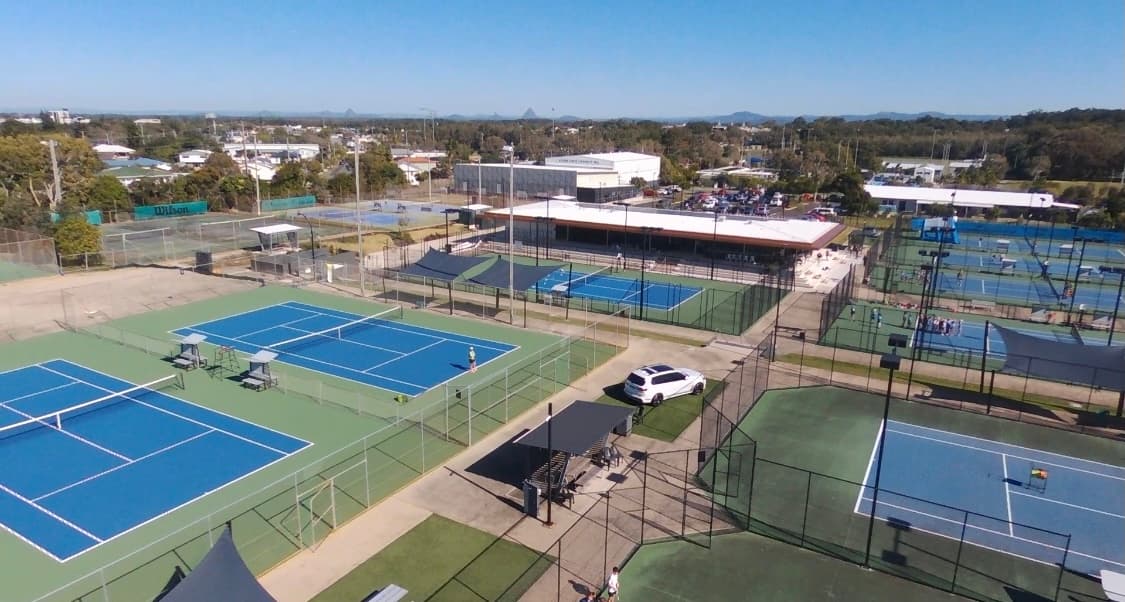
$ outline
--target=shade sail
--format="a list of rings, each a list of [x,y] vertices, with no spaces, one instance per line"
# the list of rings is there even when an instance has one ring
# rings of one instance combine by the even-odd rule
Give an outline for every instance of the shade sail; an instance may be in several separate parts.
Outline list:
[[[401,272],[408,275],[423,277],[444,281],[452,281],[466,272],[488,260],[488,258],[480,257],[472,257],[448,254],[442,251],[431,249],[419,261],[404,268]]]
[[[509,289],[509,279],[512,278],[512,285],[515,290],[523,291],[531,289],[538,282],[548,275],[560,269],[560,266],[539,266],[516,264],[509,263],[506,259],[501,258],[484,271],[468,280],[473,283],[495,288]],[[509,272],[510,265],[513,270]]]
[[[994,324],[989,326],[1002,336],[1007,356],[1001,371],[1005,373],[1023,375],[1055,381],[1071,383],[1117,391],[1125,391],[1125,348],[1100,346],[1064,342],[1032,336]]]
[[[162,598],[160,602],[196,602],[204,600],[237,600],[241,602],[275,602],[274,598],[263,588],[248,568],[236,549],[229,529],[225,529],[212,548],[189,575],[176,585],[169,593]]]

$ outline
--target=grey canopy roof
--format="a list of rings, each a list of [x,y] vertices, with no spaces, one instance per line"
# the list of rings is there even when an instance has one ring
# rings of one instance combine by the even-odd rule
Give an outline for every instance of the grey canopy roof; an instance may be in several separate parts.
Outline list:
[[[548,266],[538,266],[509,263],[506,259],[500,258],[487,269],[468,280],[473,283],[495,288],[505,289],[509,287],[509,265],[512,268],[513,289],[521,291],[531,289],[535,284],[548,275],[562,268],[558,265]]]
[[[489,259],[482,257],[472,257],[448,254],[442,251],[431,249],[417,262],[400,271],[408,275],[417,276],[444,281],[452,281],[467,271],[483,263]]]
[[[169,593],[162,598],[160,602],[196,602],[204,600],[237,600],[241,602],[275,602],[274,598],[262,587],[248,568],[236,549],[229,529],[225,529],[212,548],[189,575],[176,585]]]
[[[1077,343],[1069,343],[1027,335],[995,324],[989,325],[1002,336],[1006,350],[1006,359],[1001,371],[1005,373],[1024,375],[1060,382],[1072,383],[1118,391],[1125,391],[1125,348],[1088,345]]]
[[[571,405],[554,415],[550,420],[550,427],[547,420],[513,442],[527,446],[548,449],[548,428],[552,429],[550,449],[576,455],[583,455],[598,441],[604,439],[616,426],[621,424],[635,412],[635,408],[604,404],[587,401],[575,401]]]

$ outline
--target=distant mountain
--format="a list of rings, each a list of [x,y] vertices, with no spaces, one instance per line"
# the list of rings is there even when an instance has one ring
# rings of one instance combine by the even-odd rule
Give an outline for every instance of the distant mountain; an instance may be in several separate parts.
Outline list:
[[[661,117],[624,117],[593,119],[568,114],[553,119],[557,123],[569,123],[584,121],[606,121],[618,119],[667,123],[700,122],[759,125],[766,122],[787,123],[798,117],[791,115],[768,115],[747,111],[739,111],[728,114]],[[223,117],[279,118],[283,117],[329,119],[424,119],[423,115],[416,113],[362,113],[349,108],[342,112],[327,110],[320,111],[218,110],[209,111]],[[821,115],[799,115],[810,122],[820,117],[838,117],[848,121],[896,120],[907,121],[926,117],[972,121],[983,121],[1006,118],[1004,115],[968,114],[951,114],[935,111],[908,113],[887,111],[867,114]],[[196,110],[109,110],[82,108],[71,109],[71,114],[82,115],[174,116],[200,116],[206,111]],[[492,121],[547,120],[539,116],[529,107],[521,116],[493,114],[463,114],[437,115],[436,118],[451,121]],[[0,113],[23,114],[37,114],[39,109],[0,107]]]

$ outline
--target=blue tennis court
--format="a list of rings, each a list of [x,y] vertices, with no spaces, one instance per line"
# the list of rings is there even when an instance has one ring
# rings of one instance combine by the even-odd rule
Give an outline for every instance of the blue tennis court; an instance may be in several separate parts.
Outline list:
[[[894,421],[888,421],[876,517],[908,523],[914,529],[960,540],[964,523],[964,539],[968,543],[1050,564],[1062,564],[1075,571],[1095,573],[1104,568],[1120,572],[1125,566],[1125,468],[1097,462]],[[878,440],[854,511],[870,514]],[[1044,479],[1032,479],[1033,467],[1045,471]]]
[[[401,307],[368,317],[333,309],[291,301],[229,316],[176,330],[177,335],[196,333],[206,335],[208,343],[227,346],[250,354],[265,348],[277,352],[279,361],[413,397],[468,371],[468,348],[474,347],[479,367],[518,348],[514,345],[403,323]]]
[[[639,279],[628,279],[595,272],[591,274],[574,272],[572,281],[570,271],[564,268],[551,273],[536,284],[541,291],[563,291],[574,297],[608,301],[617,304],[639,305],[643,301],[645,308],[661,310],[671,310],[698,294],[702,292],[702,288],[659,282],[646,281],[642,292]]]
[[[310,443],[194,404],[161,392],[180,381],[177,375],[140,386],[64,360],[53,360],[0,373],[0,524],[16,536],[59,561],[65,561],[306,448]]]

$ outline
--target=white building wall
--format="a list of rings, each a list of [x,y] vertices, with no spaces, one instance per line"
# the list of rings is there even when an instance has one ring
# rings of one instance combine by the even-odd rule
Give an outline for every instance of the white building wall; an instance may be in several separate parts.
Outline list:
[[[660,161],[660,156],[645,155],[638,153],[626,153],[607,153],[591,155],[579,155],[552,157],[547,158],[544,163],[549,166],[578,167],[589,169],[602,169],[618,173],[619,178],[617,185],[628,185],[630,180],[635,177],[640,177],[649,182],[654,182],[659,179]]]
[[[628,178],[623,180],[618,172],[608,171],[607,172],[581,173],[577,175],[577,187],[582,188],[593,188],[612,187],[628,185]]]

